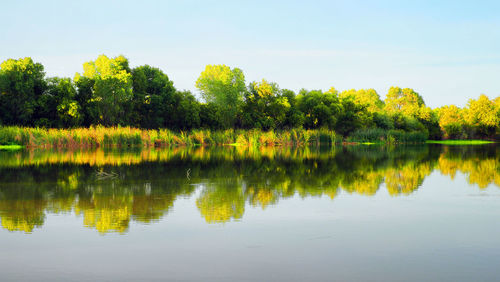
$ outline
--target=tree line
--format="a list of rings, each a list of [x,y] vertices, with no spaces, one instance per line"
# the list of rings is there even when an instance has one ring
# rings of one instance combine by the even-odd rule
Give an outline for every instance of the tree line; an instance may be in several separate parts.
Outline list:
[[[196,88],[201,92],[202,102],[189,91],[177,90],[168,76],[158,68],[147,65],[130,68],[128,59],[123,56],[111,58],[101,54],[96,60],[83,63],[83,72],[75,74],[74,78],[45,77],[43,64],[34,62],[31,58],[9,59],[0,64],[0,125],[7,125],[56,128],[88,127],[93,125],[116,126],[130,126],[149,129],[166,128],[178,131],[197,129],[221,130],[231,128],[273,130],[285,130],[295,128],[315,129],[328,128],[343,136],[348,136],[375,129],[409,132],[424,132],[430,139],[455,138],[479,138],[498,139],[500,135],[500,96],[492,100],[483,94],[477,99],[470,99],[466,107],[462,108],[452,105],[432,109],[426,105],[421,95],[410,88],[391,87],[383,101],[374,89],[367,89],[339,91],[332,87],[329,91],[303,89],[298,92],[280,88],[278,84],[264,79],[246,84],[243,70],[222,65],[207,65],[196,81]]]

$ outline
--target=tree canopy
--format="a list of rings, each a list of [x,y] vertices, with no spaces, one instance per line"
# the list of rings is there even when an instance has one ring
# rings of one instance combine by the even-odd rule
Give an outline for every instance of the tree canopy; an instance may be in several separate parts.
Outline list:
[[[21,125],[23,126],[34,125],[34,121],[33,116],[35,112],[37,101],[45,90],[46,86],[44,68],[42,64],[33,62],[31,58],[28,57],[19,59],[8,59],[0,64],[0,122],[9,125]]]
[[[242,104],[244,93],[246,89],[245,84],[245,78],[243,72],[237,68],[232,69],[225,65],[207,65],[204,71],[200,75],[196,82],[196,87],[198,88],[206,102],[212,102],[220,106],[222,111],[223,121],[227,126],[231,126],[234,124],[238,108]]]
[[[165,128],[180,131],[202,128],[217,130],[236,128],[271,130],[286,130],[295,128],[314,129],[327,128],[345,137],[362,135],[371,130],[394,131],[393,135],[416,132],[433,139],[448,138],[473,138],[500,139],[500,96],[492,99],[485,95],[471,99],[463,109],[451,104],[433,110],[426,105],[422,96],[411,88],[391,87],[383,101],[375,89],[354,89],[339,91],[332,87],[327,91],[301,89],[298,94],[291,90],[281,88],[277,83],[264,79],[245,84],[245,77],[242,70],[224,65],[207,65],[194,84],[201,95],[201,102],[190,92],[176,89],[172,80],[162,69],[148,65],[131,68],[128,59],[123,56],[111,57],[100,55],[95,60],[84,63],[82,72],[75,74],[74,78],[45,77],[44,67],[30,58],[8,59],[0,64],[0,125],[36,126],[50,128],[86,127],[95,125],[114,126],[130,126],[152,129]]]
[[[83,74],[76,73],[75,80],[77,83],[83,77],[89,79],[92,83],[92,96],[90,101],[96,105],[98,118],[103,125],[116,125],[123,121],[125,104],[132,99],[132,76],[128,61],[125,57],[119,56],[111,59],[104,55],[100,55],[95,61],[90,61],[83,64]]]

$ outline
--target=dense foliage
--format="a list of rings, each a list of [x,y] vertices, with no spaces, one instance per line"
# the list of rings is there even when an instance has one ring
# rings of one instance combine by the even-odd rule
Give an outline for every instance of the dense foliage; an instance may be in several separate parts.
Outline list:
[[[46,78],[42,64],[36,63],[30,58],[5,60],[0,66],[0,125],[54,128],[88,127],[93,125],[114,126],[128,126],[149,129],[167,128],[176,132],[197,129],[223,130],[230,129],[290,130],[296,128],[333,130],[338,134],[357,142],[356,137],[362,137],[363,141],[387,141],[388,136],[397,136],[403,134],[418,134],[418,139],[434,139],[469,138],[500,139],[500,97],[491,99],[482,94],[477,100],[471,99],[464,109],[453,105],[432,109],[426,106],[422,96],[410,88],[391,87],[383,101],[374,89],[349,90],[340,92],[332,87],[329,91],[301,89],[297,95],[293,91],[281,88],[275,83],[264,80],[246,85],[242,70],[222,65],[208,65],[195,83],[204,101],[199,101],[192,93],[175,89],[173,83],[162,70],[147,65],[130,68],[128,60],[122,56],[111,58],[101,55],[96,60],[83,64],[83,73],[77,73],[74,78]]]

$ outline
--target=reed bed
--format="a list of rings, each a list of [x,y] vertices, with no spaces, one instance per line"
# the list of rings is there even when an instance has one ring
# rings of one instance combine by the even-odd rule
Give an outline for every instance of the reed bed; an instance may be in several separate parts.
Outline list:
[[[152,130],[127,127],[107,127],[97,126],[88,128],[54,129],[19,127],[0,127],[0,145],[18,145],[30,148],[86,148],[109,147],[149,147],[229,145],[246,146],[291,146],[330,145],[342,142],[343,138],[333,131],[325,129],[312,130],[300,129],[293,129],[286,131],[263,131],[255,129],[249,130],[236,130],[232,129],[216,131],[204,130],[197,130],[176,132],[166,129]]]
[[[370,129],[363,129],[355,131],[347,140],[349,142],[355,142],[378,143],[393,144],[406,143],[424,143],[428,138],[428,133],[420,131],[416,131],[406,132],[402,130],[386,130],[378,128],[372,128]]]

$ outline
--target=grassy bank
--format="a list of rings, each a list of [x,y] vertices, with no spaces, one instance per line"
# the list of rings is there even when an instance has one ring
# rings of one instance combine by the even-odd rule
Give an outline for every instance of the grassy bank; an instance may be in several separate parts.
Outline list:
[[[354,142],[368,145],[373,144],[391,144],[406,143],[404,144],[413,143],[423,143],[427,140],[428,136],[427,132],[417,131],[412,131],[408,132],[401,130],[386,130],[378,128],[371,128],[369,129],[364,129],[358,130],[352,133],[347,139],[348,142]]]
[[[0,145],[0,150],[4,150],[11,151],[19,150],[23,148],[23,146],[19,145]]]
[[[150,130],[127,127],[103,127],[64,129],[51,129],[16,127],[0,127],[0,145],[8,147],[21,146],[31,148],[81,148],[104,147],[155,147],[178,146],[213,145],[271,146],[278,145],[297,145],[295,146],[341,143],[343,139],[333,131],[324,129],[314,130],[294,129],[287,131],[236,130],[231,129],[219,131],[201,130],[195,130],[187,132],[174,132],[166,129]]]
[[[478,145],[495,143],[496,142],[485,140],[429,140],[425,143],[434,144],[454,145]]]
[[[406,132],[398,130],[367,129],[357,131],[347,138],[338,135],[333,131],[325,129],[312,130],[298,129],[283,131],[237,130],[232,129],[219,131],[201,130],[196,130],[184,132],[176,132],[165,129],[151,130],[126,127],[99,127],[64,129],[55,129],[12,127],[0,127],[0,150],[17,150],[23,147],[34,148],[83,148],[106,147],[146,147],[227,145],[244,146],[271,146],[290,145],[294,146],[343,144],[387,144],[410,143],[432,143],[452,145],[471,145],[493,143],[492,141],[480,140],[452,140],[426,141],[427,134],[420,132]]]

